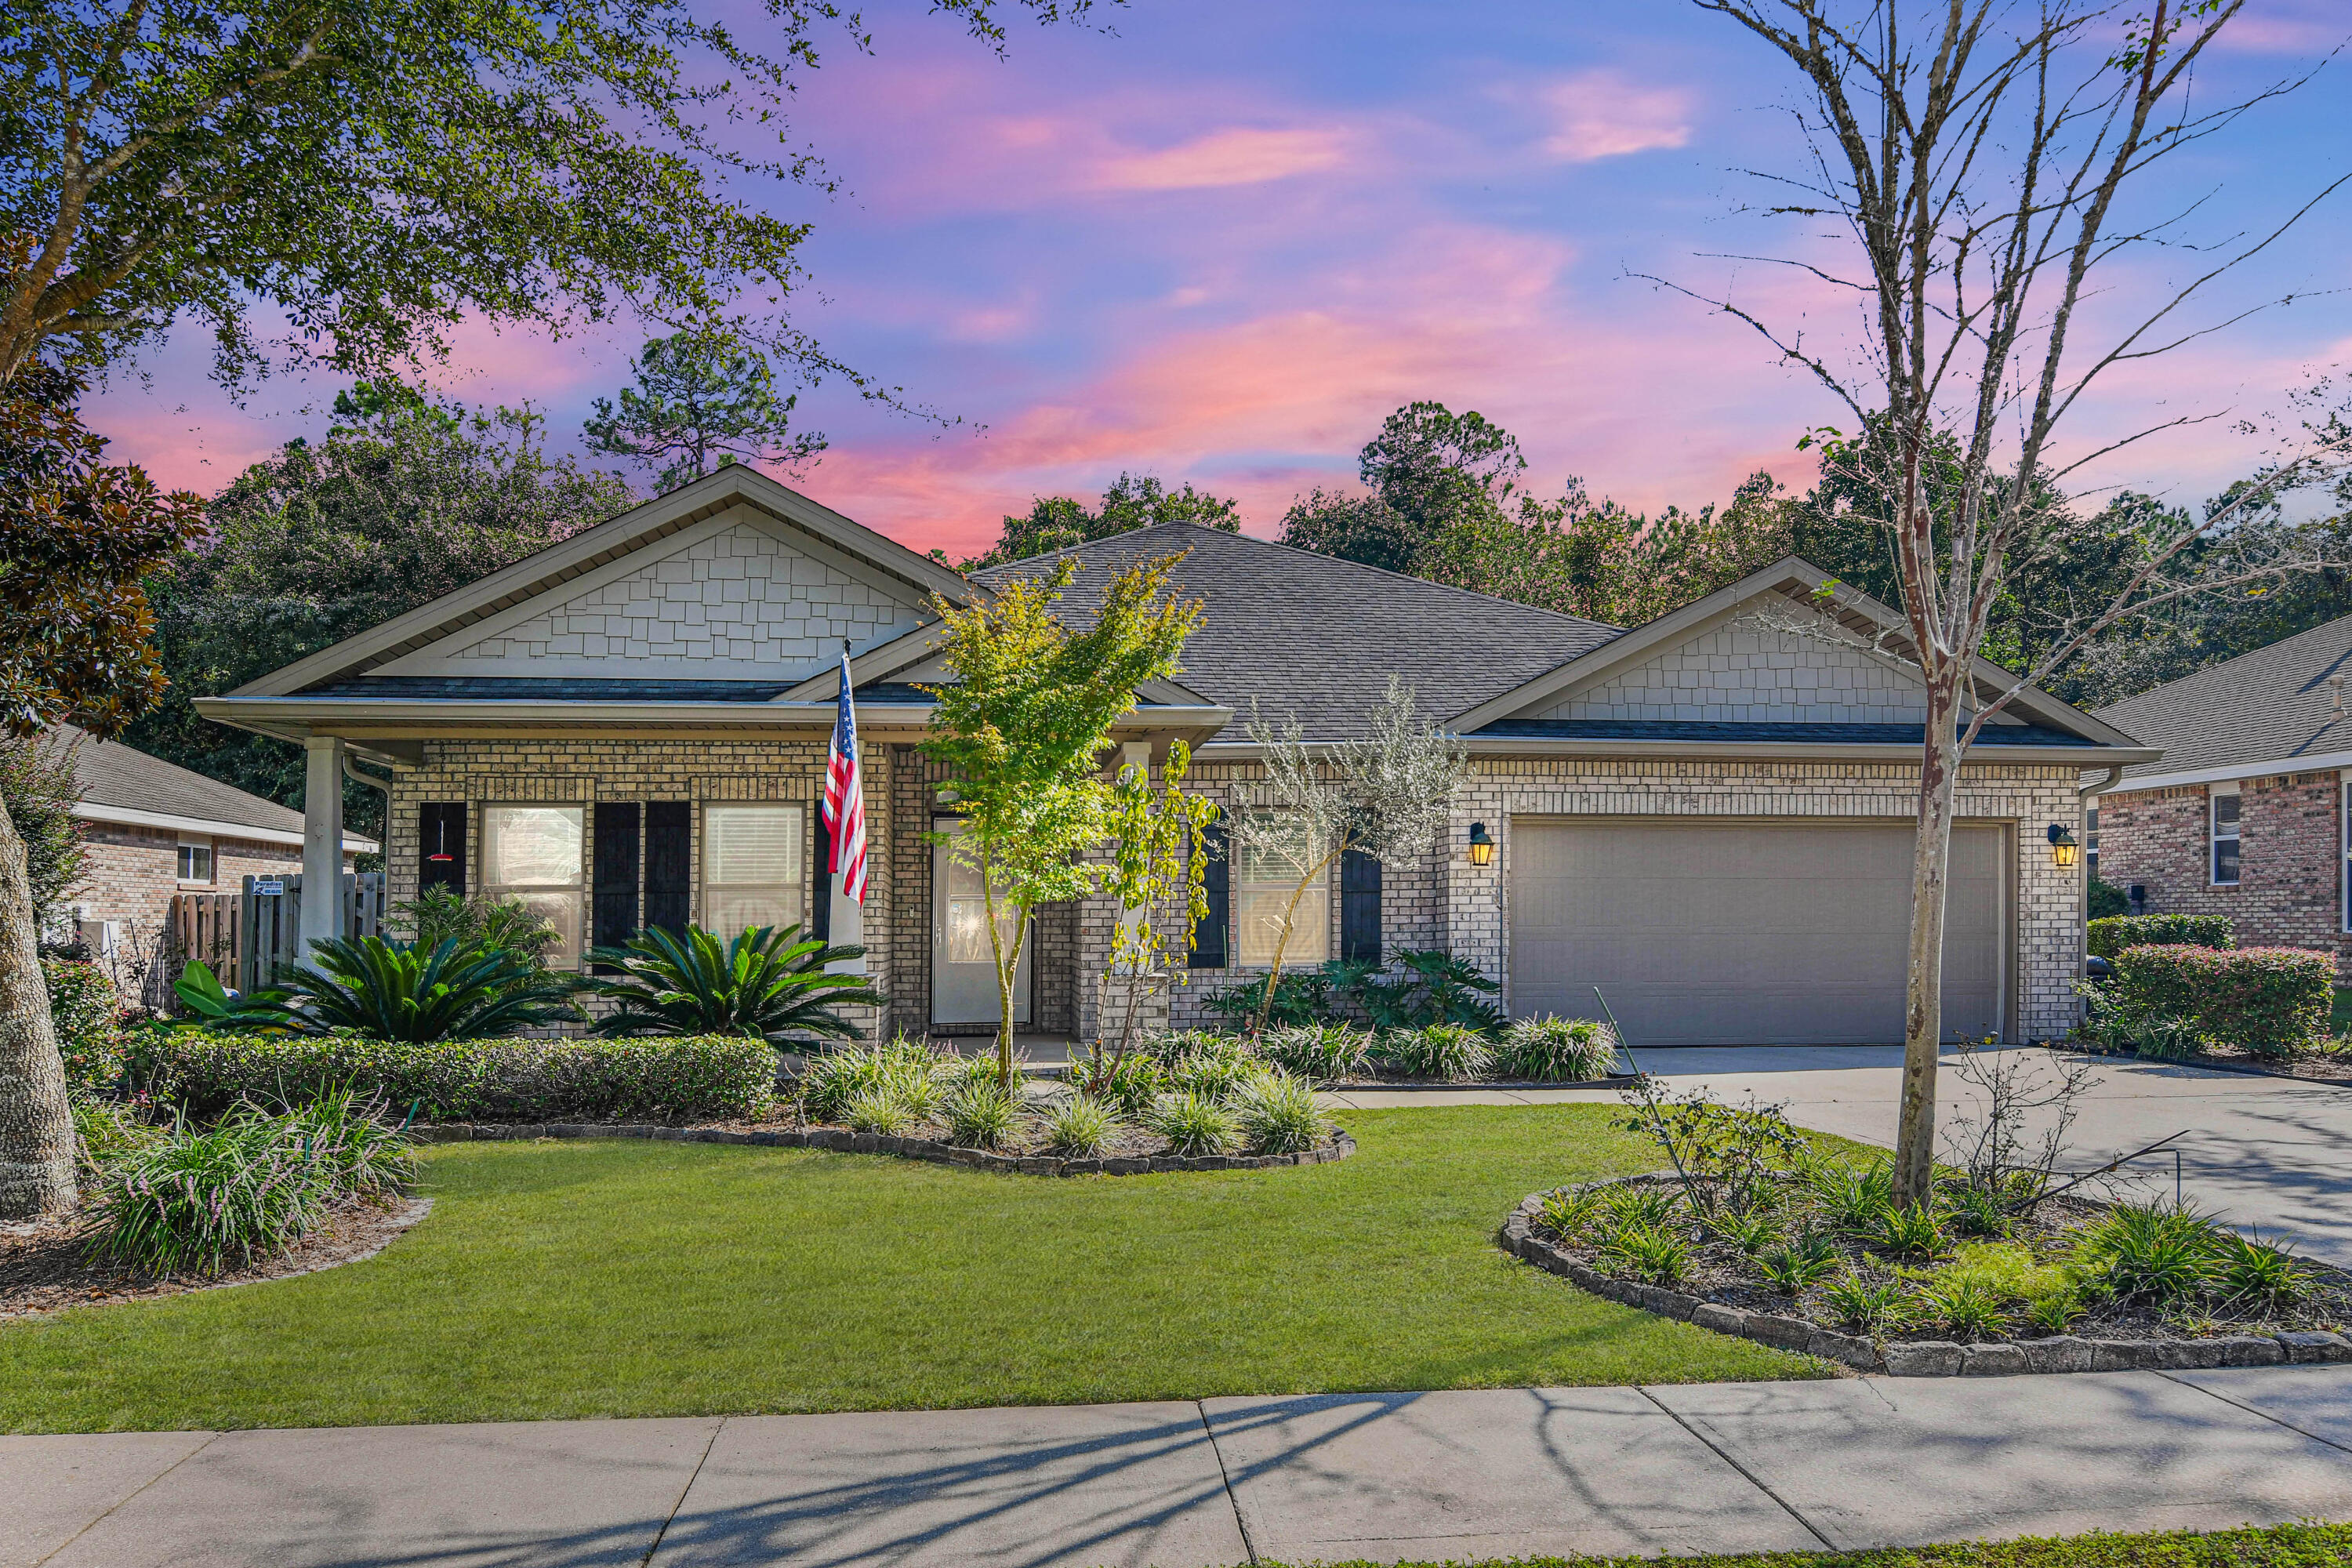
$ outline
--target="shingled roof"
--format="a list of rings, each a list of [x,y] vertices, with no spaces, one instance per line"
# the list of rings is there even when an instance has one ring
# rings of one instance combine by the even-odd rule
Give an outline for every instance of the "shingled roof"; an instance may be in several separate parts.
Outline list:
[[[2095,716],[2164,752],[2161,761],[2127,769],[2124,780],[2273,764],[2290,770],[2303,761],[2352,752],[2352,720],[2337,712],[2331,676],[2352,675],[2352,616],[2345,616],[2095,711]]]
[[[82,804],[215,825],[224,831],[237,826],[300,837],[305,824],[300,812],[197,773],[119,742],[99,741],[76,729],[59,729],[43,737],[43,750],[52,755],[69,747]]]
[[[1076,559],[1083,570],[1064,597],[1065,606],[1085,617],[1098,606],[1103,584],[1139,559],[1187,552],[1172,580],[1182,592],[1204,600],[1208,612],[1184,650],[1181,682],[1240,715],[1218,739],[1238,740],[1254,700],[1269,720],[1300,719],[1311,741],[1346,740],[1363,733],[1394,672],[1414,691],[1422,713],[1443,721],[1511,690],[1620,635],[1617,627],[1188,522],[1149,528],[973,574],[991,586],[1043,574],[1063,559]]]

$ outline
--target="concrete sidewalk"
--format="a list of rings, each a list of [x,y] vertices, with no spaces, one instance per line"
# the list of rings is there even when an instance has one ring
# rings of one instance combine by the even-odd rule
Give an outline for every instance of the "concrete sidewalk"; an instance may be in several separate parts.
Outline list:
[[[440,1568],[803,1564],[815,1568],[1090,1568],[1100,1563],[1206,1568],[1245,1563],[1859,1547],[2033,1534],[2218,1527],[2302,1518],[2352,1519],[2352,1367],[1972,1380],[1900,1380],[1240,1398],[1104,1406],[228,1433],[0,1437],[0,1563],[9,1568],[299,1568],[361,1564]]]

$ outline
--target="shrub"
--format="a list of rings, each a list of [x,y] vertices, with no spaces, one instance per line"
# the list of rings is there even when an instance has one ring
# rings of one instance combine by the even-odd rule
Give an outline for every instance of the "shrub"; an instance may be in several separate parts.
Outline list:
[[[1484,1037],[1475,1029],[1461,1024],[1434,1024],[1420,1029],[1394,1031],[1381,1037],[1375,1050],[1383,1061],[1402,1073],[1461,1082],[1486,1075],[1492,1066],[1493,1054]]]
[[[191,1272],[211,1275],[282,1251],[302,1237],[337,1198],[391,1190],[408,1178],[411,1162],[404,1140],[373,1115],[371,1107],[347,1093],[315,1105],[273,1115],[249,1107],[206,1131],[182,1125],[169,1136],[123,1157],[113,1166],[93,1199],[89,1256],[160,1276]]]
[[[71,1103],[80,1160],[86,1171],[101,1173],[125,1156],[153,1144],[165,1135],[162,1130],[136,1119],[128,1107],[118,1102],[102,1102],[76,1096]]]
[[[42,967],[57,1042],[65,1065],[68,1090],[79,1100],[110,1093],[121,1080],[125,1064],[125,1040],[117,1022],[118,998],[111,980],[92,963],[63,960],[43,960]]]
[[[1884,1212],[1893,1205],[1893,1175],[1891,1163],[1882,1158],[1859,1164],[1831,1159],[1811,1162],[1803,1166],[1801,1179],[1819,1206],[1838,1226],[1858,1237],[1875,1231]]]
[[[1636,1224],[1619,1226],[1605,1237],[1599,1250],[1604,1263],[1622,1269],[1651,1284],[1670,1287],[1686,1279],[1691,1263],[1688,1242],[1679,1232],[1664,1226]]]
[[[412,945],[427,952],[446,940],[454,940],[462,947],[479,946],[513,952],[538,968],[543,968],[547,952],[560,941],[562,934],[541,915],[516,898],[467,897],[441,885],[425,889],[416,900],[394,905],[389,926]]]
[[[507,950],[446,940],[428,951],[370,937],[320,941],[311,949],[311,963],[296,969],[280,988],[245,998],[235,1016],[207,1020],[209,1026],[249,1027],[264,1017],[276,1026],[304,1036],[348,1032],[387,1042],[429,1042],[503,1037],[577,1015],[564,999],[572,982],[539,971],[535,961]]]
[[[1927,1283],[1917,1293],[1920,1315],[1963,1339],[1999,1337],[2006,1332],[2011,1321],[2008,1299],[1982,1281],[1974,1278],[1947,1276]]]
[[[995,1149],[1011,1140],[1020,1126],[1021,1108],[1014,1092],[993,1075],[971,1074],[948,1099],[945,1109],[946,1125],[950,1142],[972,1148]]]
[[[1642,1225],[1658,1226],[1671,1225],[1683,1198],[1678,1190],[1664,1185],[1620,1184],[1602,1189],[1597,1208],[1604,1223],[1616,1226]]]
[[[1111,1106],[1086,1095],[1072,1095],[1056,1107],[1045,1119],[1044,1131],[1047,1148],[1054,1153],[1069,1158],[1092,1158],[1101,1155],[1118,1128],[1121,1120]]]
[[[1180,1096],[1195,1096],[1218,1102],[1228,1100],[1244,1086],[1260,1079],[1267,1070],[1267,1063],[1239,1037],[1212,1037],[1217,1047],[1179,1057],[1165,1068],[1163,1076],[1166,1091]]]
[[[199,1121],[215,1118],[244,1100],[271,1103],[313,1100],[346,1087],[423,1121],[523,1121],[630,1120],[686,1121],[761,1115],[774,1103],[775,1061],[772,1047],[740,1037],[633,1040],[473,1040],[407,1043],[340,1036],[235,1036],[181,1029],[139,1039],[133,1073],[158,1100]]]
[[[839,1121],[853,1131],[895,1136],[904,1133],[919,1120],[902,1097],[887,1086],[859,1090],[842,1109]]]
[[[2211,1288],[2227,1307],[2262,1316],[2300,1303],[2311,1295],[2312,1271],[2284,1247],[2222,1230],[2211,1237],[2211,1253],[2208,1266]]]
[[[2104,1267],[2103,1286],[2118,1297],[2168,1308],[2201,1295],[2209,1281],[2208,1262],[2220,1234],[2211,1224],[2191,1211],[2128,1205],[2116,1208],[2085,1233],[2076,1247],[2079,1262]]]
[[[1140,1117],[1149,1110],[1167,1087],[1164,1070],[1160,1061],[1144,1049],[1129,1051],[1113,1063],[1106,1056],[1098,1061],[1094,1051],[1079,1060],[1075,1076],[1090,1095],[1116,1108],[1122,1116],[1131,1120]]]
[[[1752,1258],[1758,1258],[1784,1239],[1780,1225],[1769,1215],[1759,1213],[1734,1213],[1717,1221],[1717,1230],[1743,1255]]]
[[[2029,1324],[2044,1334],[2056,1335],[2066,1333],[2086,1310],[2080,1294],[2074,1289],[2055,1291],[2028,1301],[2024,1314]]]
[[[1406,1029],[1444,1024],[1466,1025],[1482,1030],[1500,1029],[1505,1018],[1492,998],[1502,987],[1467,961],[1434,949],[1399,951],[1394,960],[1404,973],[1398,979],[1383,980],[1376,965],[1366,962],[1333,961],[1323,967],[1332,988],[1361,1008],[1377,1030]]]
[[[2127,915],[2130,908],[2128,896],[2125,889],[2095,876],[2089,879],[2087,890],[2087,915],[2094,923],[2105,919]]]
[[[1758,1266],[1766,1281],[1781,1293],[1794,1297],[1838,1269],[1842,1258],[1831,1238],[1819,1233],[1809,1232],[1785,1244],[1769,1248],[1759,1258]]]
[[[1891,1281],[1872,1282],[1849,1270],[1825,1287],[1824,1300],[1843,1328],[1851,1333],[1866,1334],[1901,1323],[1905,1318],[1906,1296],[1902,1287]]]
[[[1541,1201],[1542,1222],[1558,1239],[1571,1240],[1580,1235],[1594,1221],[1599,1210],[1598,1197],[1590,1188],[1577,1191],[1559,1190],[1545,1194]]]
[[[2114,961],[2118,1001],[2127,1010],[2191,1020],[2200,1037],[2263,1053],[2287,1053],[2311,1045],[2327,1026],[2335,993],[2336,960],[2330,953],[2284,948],[2230,950],[2192,946],[2143,945],[2126,949]]]
[[[2090,954],[2113,960],[2130,947],[2144,945],[2179,945],[2227,950],[2235,947],[2231,922],[2226,916],[2168,914],[2138,916],[2120,915],[2089,921],[2087,944]]]
[[[1327,1021],[1333,1016],[1329,995],[1330,981],[1325,973],[1309,971],[1286,971],[1276,982],[1272,1007],[1267,1014],[1266,1026],[1292,1026]],[[1202,1007],[1224,1019],[1229,1028],[1244,1028],[1255,1018],[1265,993],[1266,980],[1258,977],[1205,994],[1200,998]]]
[[[923,1043],[902,1037],[871,1047],[848,1047],[812,1058],[799,1082],[802,1113],[812,1121],[840,1122],[852,1100],[867,1092],[893,1093],[920,1115],[933,1115],[946,1089],[940,1082],[946,1064]]]
[[[1892,1254],[1932,1259],[1948,1249],[1948,1238],[1938,1216],[1926,1205],[1887,1205],[1879,1210],[1866,1237],[1873,1245]]]
[[[1258,1049],[1270,1061],[1287,1071],[1324,1082],[1344,1080],[1362,1073],[1372,1046],[1372,1037],[1343,1022],[1294,1026],[1269,1030],[1258,1039]]]
[[[1154,1111],[1148,1125],[1168,1141],[1172,1153],[1189,1157],[1229,1153],[1240,1138],[1234,1113],[1224,1105],[1196,1094],[1184,1094],[1171,1099]]]
[[[862,957],[866,949],[801,939],[799,925],[751,928],[726,942],[698,926],[682,932],[650,927],[622,948],[596,948],[590,958],[618,974],[582,978],[580,988],[615,1004],[614,1012],[595,1022],[593,1031],[604,1036],[687,1036],[740,1034],[782,1045],[821,1039],[856,1039],[861,1032],[835,1011],[845,1005],[883,1005],[885,999],[860,974],[827,972],[827,964]]]
[[[1579,1081],[1605,1078],[1616,1063],[1616,1041],[1604,1026],[1595,1020],[1547,1017],[1517,1020],[1508,1026],[1495,1052],[1496,1068],[1503,1077],[1540,1081]]]
[[[1297,1153],[1318,1146],[1331,1131],[1332,1121],[1318,1100],[1312,1081],[1296,1075],[1276,1070],[1247,1084],[1230,1101],[1236,1124],[1251,1152],[1261,1154]]]
[[[1970,1183],[1948,1188],[1942,1194],[1946,1215],[1953,1230],[1963,1236],[1979,1237],[2004,1237],[2011,1233],[2011,1221],[2002,1192]]]

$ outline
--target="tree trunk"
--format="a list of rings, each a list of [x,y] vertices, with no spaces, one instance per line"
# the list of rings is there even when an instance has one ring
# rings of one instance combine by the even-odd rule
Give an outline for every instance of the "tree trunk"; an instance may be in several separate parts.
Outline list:
[[[1952,818],[1959,756],[1957,730],[1959,694],[1954,678],[1941,675],[1927,681],[1927,710],[1916,817],[1911,925],[1907,962],[1904,1078],[1895,1161],[1895,1198],[1901,1204],[1925,1203],[1931,1197],[1940,1048],[1942,970]]]
[[[26,853],[4,802],[0,804],[0,1219],[20,1219],[72,1208],[79,1199],[75,1170],[76,1139],[62,1060],[56,1038],[39,957]]]

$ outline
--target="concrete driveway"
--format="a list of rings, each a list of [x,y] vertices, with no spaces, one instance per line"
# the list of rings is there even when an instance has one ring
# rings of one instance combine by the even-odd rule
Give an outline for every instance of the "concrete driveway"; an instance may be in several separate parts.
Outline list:
[[[2084,1169],[2181,1131],[2181,1175],[2187,1197],[2221,1220],[2282,1236],[2314,1257],[2352,1268],[2352,1087],[2110,1058],[2095,1058],[2095,1084],[2083,1100],[2068,1168]],[[1750,1090],[1767,1101],[1785,1101],[1792,1121],[1880,1146],[1892,1144],[1899,1087],[1900,1048],[1874,1047],[1662,1048],[1636,1053],[1642,1067],[1680,1085],[1701,1084],[1735,1101]],[[1446,1094],[1347,1091],[1336,1098],[1360,1107],[1487,1101],[1614,1100],[1606,1092],[1519,1090]],[[2143,1193],[2171,1196],[2173,1163],[2167,1156],[2139,1163]],[[1945,1113],[1974,1099],[1947,1059],[1938,1099]]]

